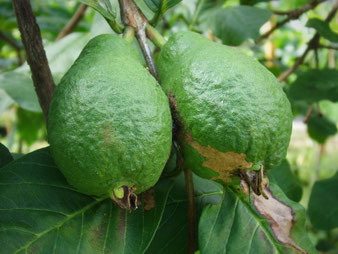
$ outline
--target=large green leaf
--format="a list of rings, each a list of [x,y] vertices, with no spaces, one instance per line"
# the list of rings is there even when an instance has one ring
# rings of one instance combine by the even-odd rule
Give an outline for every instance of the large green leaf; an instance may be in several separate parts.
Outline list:
[[[0,89],[0,115],[11,105],[13,104],[13,100],[7,95],[5,91]]]
[[[31,77],[29,67],[26,62],[24,65],[11,72],[0,73],[0,92],[2,90],[21,107],[24,109],[35,112],[41,112],[41,110]],[[72,33],[61,40],[50,44],[45,47],[46,53],[55,83],[57,83],[74,62],[90,37],[88,34],[78,33]]]
[[[271,11],[249,6],[234,6],[236,7],[218,8],[214,8],[209,11],[205,12],[207,24],[214,34],[221,39],[224,44],[235,46],[239,45],[249,38],[257,39],[259,35],[259,30],[262,25],[269,20],[272,13]]]
[[[338,227],[338,191],[338,172],[332,178],[321,180],[316,182],[313,187],[309,202],[308,208],[308,212],[310,220],[313,226],[318,229],[329,230],[333,229]]]
[[[17,113],[17,131],[21,140],[25,141],[28,146],[32,145],[35,142],[39,139],[41,139],[45,138],[46,134],[45,121],[43,114],[40,112],[33,112],[25,110],[21,108],[18,108]]]
[[[316,30],[321,36],[330,41],[333,42],[337,43],[338,41],[338,34],[331,30],[331,29],[328,22],[326,22],[317,18],[312,18],[311,20],[310,18],[306,24],[307,27],[310,27],[316,29]]]
[[[307,131],[310,137],[314,140],[321,144],[324,144],[329,137],[334,135],[338,132],[337,131],[336,123],[335,123],[323,115],[320,115],[316,113],[313,113],[307,122]]]
[[[302,188],[298,180],[292,172],[291,169],[289,162],[285,159],[284,159],[279,167],[275,168],[276,169],[271,170],[267,173],[270,181],[274,181],[279,186],[289,199],[290,199],[296,202],[299,202],[302,196],[302,192],[303,192]]]
[[[12,161],[13,161],[13,158],[11,154],[7,148],[8,147],[4,146],[1,142],[0,144],[0,168],[1,168],[6,165]]]
[[[278,253],[316,253],[305,231],[305,211],[302,206],[288,199],[276,184],[270,183],[270,190],[266,188],[265,191],[269,198],[268,200],[261,196],[252,195],[250,200],[241,193],[229,189],[225,192],[223,200],[220,204],[207,206],[203,211],[199,225],[199,245],[201,254],[216,253],[238,254],[245,253],[265,254]]]
[[[38,254],[55,253],[90,253],[144,253],[151,241],[159,225],[172,183],[170,180],[163,180],[154,189],[156,208],[146,211],[142,204],[137,210],[130,213],[120,209],[108,198],[96,198],[79,193],[69,185],[55,165],[50,155],[49,148],[45,148],[34,152],[18,159],[0,169],[0,241],[2,254],[13,253],[34,253]]]
[[[291,99],[298,100],[302,100],[306,101],[310,103],[317,102],[321,100],[329,100],[334,102],[338,102],[338,70],[332,69],[323,69],[319,70],[313,69],[309,69],[309,70],[301,74],[297,77],[296,81],[291,84],[289,91],[289,95]]]
[[[0,89],[3,89],[6,93],[9,96],[16,102],[17,102],[19,106],[27,110],[36,112],[40,112],[41,110],[36,93],[35,92],[32,80],[28,73],[18,72],[13,71],[11,72],[0,73]]]
[[[147,5],[153,12],[158,13],[158,12],[162,14],[183,0],[145,0],[145,2]]]
[[[187,209],[187,202],[184,176],[182,173],[176,180],[173,188],[169,195],[168,201],[161,223],[152,243],[146,253],[149,254],[155,254],[159,253],[164,254],[183,254],[187,253],[188,230]],[[222,198],[223,187],[215,182],[201,178],[193,174],[195,194],[196,216],[196,224],[203,208],[206,204],[216,204],[220,202]]]

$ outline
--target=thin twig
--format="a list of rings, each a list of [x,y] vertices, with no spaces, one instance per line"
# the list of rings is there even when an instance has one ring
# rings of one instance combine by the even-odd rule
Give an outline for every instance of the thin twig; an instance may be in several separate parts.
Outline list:
[[[323,48],[335,50],[338,50],[338,46],[324,45],[319,45],[318,48]]]
[[[308,110],[304,119],[303,118],[303,123],[307,123],[307,122],[312,114],[313,110],[313,105],[311,105]]]
[[[281,82],[286,80],[300,65],[304,62],[305,58],[310,51],[319,47],[319,40],[320,36],[317,32],[310,41],[306,49],[302,55],[298,58],[292,67],[284,72],[278,77],[278,81]],[[326,22],[330,22],[332,20],[336,13],[338,8],[338,0],[336,0],[334,5],[332,9],[325,20]]]
[[[1,39],[6,42],[13,48],[18,51],[22,49],[22,47],[14,40],[4,32],[2,31],[0,31],[0,39]]]
[[[305,58],[310,51],[311,50],[310,47],[307,47],[307,48],[301,56],[299,57],[291,68],[285,71],[279,75],[278,80],[279,82],[283,82],[285,80],[304,62]]]
[[[86,10],[88,6],[82,3],[83,4],[80,4],[78,8],[72,17],[62,30],[61,30],[56,39],[56,41],[61,39],[71,33],[77,26],[83,17]]]
[[[27,57],[27,61],[30,67],[32,73],[32,77],[36,92],[38,96],[39,102],[47,123],[48,117],[49,108],[55,86],[43,46],[39,27],[37,23],[31,6],[30,1],[22,0],[12,0],[13,7],[15,12],[18,24],[19,29],[21,33],[21,38],[26,51]]]
[[[278,29],[284,25],[288,22],[292,20],[298,19],[302,14],[312,9],[313,9],[319,4],[327,0],[315,0],[313,1],[301,8],[290,11],[284,11],[286,12],[280,11],[274,11],[274,14],[281,15],[287,15],[287,17],[283,20],[277,23],[266,32],[260,36],[258,40],[257,39],[257,44],[261,43],[264,39],[268,38],[274,31]]]
[[[122,20],[124,24],[131,27],[135,30],[135,34],[140,46],[150,72],[157,80],[158,78],[157,70],[154,62],[151,51],[148,44],[146,33],[146,29],[147,21],[146,19],[137,6],[132,0],[119,0],[120,7]]]
[[[20,45],[19,46],[15,40],[14,40],[4,32],[2,31],[0,31],[0,39],[1,39],[6,42],[13,48],[14,48],[17,53],[18,57],[18,64],[21,65],[23,64],[24,60],[21,53],[22,47]]]

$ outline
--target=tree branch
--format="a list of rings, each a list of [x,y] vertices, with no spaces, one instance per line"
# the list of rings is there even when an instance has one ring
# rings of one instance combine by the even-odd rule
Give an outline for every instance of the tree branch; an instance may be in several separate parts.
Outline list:
[[[136,37],[138,41],[150,72],[156,79],[159,79],[150,48],[149,47],[146,34],[146,30],[147,20],[132,0],[119,0],[120,7],[122,20],[125,25],[132,27],[135,31]]]
[[[57,37],[56,40],[57,41],[61,39],[71,33],[77,26],[83,17],[86,10],[88,6],[82,3],[83,4],[80,4],[78,8],[72,17],[66,25],[60,32]]]
[[[4,41],[8,43],[17,53],[18,57],[18,64],[21,65],[23,64],[24,60],[21,53],[22,47],[20,45],[19,46],[15,40],[14,40],[4,32],[2,31],[0,31],[0,38]]]
[[[279,15],[287,15],[287,17],[283,20],[277,23],[266,32],[260,36],[258,40],[257,39],[257,44],[261,43],[264,39],[268,38],[273,32],[281,27],[291,20],[297,19],[304,13],[312,9],[313,9],[319,4],[327,0],[313,0],[313,1],[301,8],[290,11],[274,11],[274,14]]]
[[[320,48],[324,48],[329,49],[338,50],[338,46],[325,45],[321,45],[321,44],[317,47]]]
[[[319,47],[319,40],[320,36],[317,32],[310,41],[306,49],[302,55],[298,58],[292,67],[284,72],[278,77],[278,81],[281,82],[286,80],[300,65],[304,62],[305,58],[310,51]],[[334,5],[332,9],[325,20],[326,22],[330,22],[334,17],[338,9],[338,0],[336,0]]]
[[[32,77],[36,92],[38,96],[41,107],[47,123],[48,117],[49,108],[55,86],[43,46],[39,27],[37,23],[31,6],[30,1],[24,0],[12,0],[13,7],[15,12],[18,24],[19,29],[21,33],[21,38],[26,51],[27,57],[27,61],[30,67],[32,73]]]

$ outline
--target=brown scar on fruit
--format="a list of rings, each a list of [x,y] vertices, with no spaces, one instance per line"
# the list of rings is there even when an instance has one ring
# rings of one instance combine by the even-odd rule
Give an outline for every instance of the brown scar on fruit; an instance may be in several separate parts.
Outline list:
[[[209,145],[206,147],[199,144],[198,142],[194,141],[192,136],[188,131],[185,135],[185,141],[191,146],[198,151],[200,155],[208,159],[202,163],[202,166],[209,168],[219,174],[219,176],[213,177],[212,180],[216,180],[220,179],[224,182],[232,182],[231,176],[233,171],[237,169],[246,169],[252,167],[252,163],[245,160],[246,156],[245,154],[241,153],[240,154],[232,152],[221,152],[214,148]]]
[[[261,215],[265,217],[270,225],[276,239],[280,242],[288,245],[294,248],[300,252],[305,254],[308,253],[295,243],[291,237],[291,230],[294,225],[294,215],[291,207],[286,205],[286,204],[274,197],[267,185],[264,185],[264,191],[268,198],[267,199],[260,195],[253,194],[254,198],[254,205],[257,210]]]

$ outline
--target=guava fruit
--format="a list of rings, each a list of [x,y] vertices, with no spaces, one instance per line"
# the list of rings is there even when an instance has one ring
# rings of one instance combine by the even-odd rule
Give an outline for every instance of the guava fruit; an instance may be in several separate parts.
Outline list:
[[[170,154],[172,136],[171,131],[172,125],[170,109],[168,99],[156,81],[142,65],[137,51],[129,43],[117,36],[105,34],[97,36],[88,42],[78,58],[62,79],[55,91],[50,108],[48,127],[48,138],[51,148],[52,156],[69,183],[84,194],[100,196],[110,195],[113,199],[123,201],[128,209],[131,192],[140,193],[152,187],[157,181]]]
[[[277,167],[285,157],[290,138],[292,126],[292,114],[290,104],[280,85],[274,76],[262,65],[252,58],[240,52],[240,50],[213,42],[201,35],[191,32],[178,32],[170,37],[168,41],[163,47],[158,58],[158,70],[161,85],[171,101],[174,109],[173,114],[178,121],[178,125],[180,129],[179,140],[183,147],[184,165],[201,177],[215,180],[224,184],[230,184],[242,170],[246,171],[257,170],[264,166],[265,170]]]

